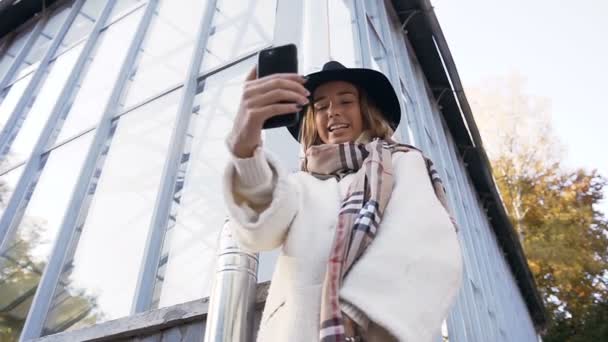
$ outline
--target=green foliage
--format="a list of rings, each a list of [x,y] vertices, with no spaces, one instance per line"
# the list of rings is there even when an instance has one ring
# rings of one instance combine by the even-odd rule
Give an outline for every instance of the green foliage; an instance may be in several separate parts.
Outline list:
[[[18,230],[8,239],[5,247],[0,252],[0,342],[18,341],[36,290],[47,261],[45,257],[40,257],[36,250],[44,243],[41,232],[48,228],[45,227],[46,222],[40,218],[24,216]],[[45,330],[45,334],[64,330],[74,325],[79,326],[90,325],[103,318],[103,313],[98,308],[96,297],[82,290],[63,282],[62,306],[51,313],[46,323],[54,330]],[[0,177],[0,213],[2,213],[8,200],[8,195],[12,190],[5,180]]]

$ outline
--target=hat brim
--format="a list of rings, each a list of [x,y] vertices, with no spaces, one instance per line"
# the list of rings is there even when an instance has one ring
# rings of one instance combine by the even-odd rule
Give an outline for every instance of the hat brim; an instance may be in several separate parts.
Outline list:
[[[312,95],[317,87],[329,81],[345,81],[358,86],[364,90],[367,94],[369,99],[380,109],[381,113],[394,130],[396,129],[400,121],[401,113],[399,101],[394,89],[385,75],[380,72],[371,69],[357,68],[346,68],[321,71],[307,75],[308,79],[305,86]],[[301,125],[308,106],[302,108],[299,117],[299,121],[297,124],[287,128],[293,137],[298,140]]]

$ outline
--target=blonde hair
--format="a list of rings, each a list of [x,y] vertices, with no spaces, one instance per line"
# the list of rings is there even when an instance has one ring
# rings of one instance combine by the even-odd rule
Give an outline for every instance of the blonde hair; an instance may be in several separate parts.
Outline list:
[[[359,94],[359,103],[363,121],[363,131],[368,133],[369,138],[373,138],[377,137],[387,139],[393,135],[394,131],[381,113],[380,109],[372,101],[361,87],[355,85]],[[323,144],[317,131],[314,116],[314,107],[311,103],[307,109],[303,119],[299,134],[299,140],[302,145],[304,152],[311,146]]]

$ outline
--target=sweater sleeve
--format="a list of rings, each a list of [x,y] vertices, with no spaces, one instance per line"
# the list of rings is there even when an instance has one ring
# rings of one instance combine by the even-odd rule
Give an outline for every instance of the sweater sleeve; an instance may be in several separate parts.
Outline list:
[[[243,247],[253,251],[271,250],[279,246],[283,243],[289,227],[298,210],[298,199],[299,193],[293,181],[288,177],[287,173],[272,155],[265,151],[260,146],[254,151],[254,155],[250,158],[241,159],[234,156],[227,166],[224,173],[224,196],[229,216],[233,224],[236,238]]]

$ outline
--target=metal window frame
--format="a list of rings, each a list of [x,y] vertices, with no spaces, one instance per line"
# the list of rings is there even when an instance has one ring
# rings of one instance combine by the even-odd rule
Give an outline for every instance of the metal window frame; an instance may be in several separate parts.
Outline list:
[[[57,123],[59,120],[64,106],[68,103],[70,96],[74,90],[74,86],[80,76],[92,50],[102,29],[102,25],[98,22],[103,22],[107,18],[100,16],[76,62],[53,108],[45,126],[39,137],[31,154],[25,164],[23,173],[17,183],[10,199],[0,220],[0,250],[3,250],[3,246],[10,235],[9,232],[14,229],[20,219],[19,217],[15,217],[21,205],[30,184],[34,183],[41,163],[41,157],[44,153]],[[113,5],[115,0],[109,0],[108,5]],[[108,15],[102,11],[102,15]]]
[[[466,270],[464,274],[469,274],[473,277],[464,277],[462,292],[463,307],[465,310],[465,316],[463,319],[467,331],[467,335],[475,340],[491,340],[488,335],[487,328],[484,326],[482,316],[480,316],[479,303],[475,296],[473,286],[481,287],[481,280],[479,260],[474,256],[475,244],[471,235],[471,230],[474,227],[468,214],[457,194],[461,194],[462,187],[457,179],[455,182],[446,184],[448,188],[447,194],[457,220],[461,228],[459,232],[462,252]],[[424,76],[420,68],[419,62],[412,56],[413,59],[412,70],[416,79],[423,84],[415,84],[416,88],[414,92],[419,104],[421,112],[419,116],[420,128],[427,127],[433,128],[433,123],[427,121],[432,114],[432,93],[429,89]],[[442,166],[451,168],[455,178],[459,174],[455,172],[453,163],[445,161],[445,157],[440,148],[437,148]],[[432,150],[429,145],[429,154]],[[423,135],[422,141],[426,141]]]
[[[35,91],[41,83],[44,75],[47,71],[52,57],[56,52],[69,28],[78,14],[80,9],[84,5],[84,0],[75,0],[69,13],[53,40],[40,61],[38,66],[35,70],[33,75],[16,105],[0,134],[0,159],[5,157],[4,151],[8,152],[9,144],[11,144],[13,139],[20,130],[15,127],[15,125],[24,113],[27,106]]]
[[[92,30],[66,82],[46,124],[38,140],[29,160],[26,162],[25,169],[18,182],[14,192],[0,221],[0,227],[7,227],[12,223],[13,230],[17,224],[14,217],[17,210],[24,198],[27,190],[35,181],[40,166],[42,154],[46,147],[65,106],[74,90],[74,86],[78,79],[97,42],[104,24],[116,0],[109,0],[106,4]],[[39,283],[37,290],[24,325],[20,340],[23,341],[41,336],[45,313],[50,303],[57,277],[49,276],[54,270],[56,274],[61,270],[63,258],[59,258],[57,249],[64,241],[69,239],[70,235],[66,234],[66,229],[60,229],[50,257]],[[5,231],[0,231],[0,238],[5,242],[12,236]]]
[[[469,237],[468,244],[463,248],[474,247],[469,249],[474,272],[476,272],[479,280],[479,287],[482,297],[480,303],[475,296],[472,289],[465,283],[465,294],[470,296],[470,300],[473,304],[472,316],[479,323],[474,326],[479,328],[479,332],[484,340],[491,341],[496,341],[495,337],[492,336],[493,330],[485,323],[486,315],[483,311],[486,304],[486,299],[484,296],[485,285],[484,272],[481,272],[482,268],[482,262],[474,251],[480,251],[483,247],[479,246],[478,242],[469,234],[471,229],[477,226],[470,209],[464,208],[463,200],[474,205],[469,196],[469,192],[462,183],[462,170],[454,168],[458,161],[454,159],[450,152],[445,150],[447,143],[445,140],[445,136],[437,132],[437,122],[433,119],[438,114],[436,104],[432,99],[432,93],[429,88],[427,83],[425,82],[420,90],[423,92],[426,100],[424,106],[428,112],[423,116],[423,120],[427,123],[424,127],[429,127],[436,142],[438,152],[442,166],[449,168],[455,178],[454,182],[446,182],[452,188],[448,195],[451,199],[451,205],[460,215],[461,227],[467,227],[467,231],[462,233],[464,238]],[[447,175],[441,175],[445,179]]]
[[[143,256],[131,310],[132,314],[147,311],[151,306],[154,292],[156,275],[161,254],[165,234],[173,199],[173,193],[175,189],[180,160],[185,142],[193,104],[196,93],[198,73],[203,60],[206,45],[210,34],[216,7],[218,0],[208,0],[196,36],[196,44],[192,54],[179,104],[176,123],[171,136],[167,155],[162,172],[162,182],[156,196],[153,214],[146,239],[146,245]]]
[[[147,0],[136,4],[132,7],[126,9],[114,18],[107,22],[102,30],[129,16],[133,12],[146,5]],[[67,45],[63,51],[55,56],[51,56],[50,61],[54,61],[60,56],[64,54],[87,39],[87,35],[75,41],[69,45]],[[5,86],[5,88],[15,83],[31,74],[37,70],[29,70],[27,73],[23,74],[16,78],[8,82]],[[53,10],[57,7],[59,7],[65,3],[61,2],[59,3],[54,3],[51,8],[46,10]],[[91,18],[83,13],[82,13],[86,17]]]
[[[90,181],[95,171],[97,163],[112,127],[115,112],[132,66],[134,62],[159,0],[149,0],[144,13],[133,36],[127,53],[123,61],[118,78],[115,83],[110,96],[107,101],[101,118],[79,175],[75,188],[73,192],[50,257],[41,280],[26,322],[28,329],[23,331],[22,340],[40,337],[48,311],[52,303],[53,295],[60,278],[64,263],[71,244],[77,242],[72,240],[76,229],[76,223],[81,213],[82,200],[86,195]],[[107,20],[115,1],[110,0],[104,9],[96,25]],[[98,34],[104,29],[94,30]]]
[[[120,111],[115,114],[114,119],[127,114],[143,106],[184,86],[183,82],[177,82],[156,94],[144,99],[140,102],[129,106]],[[199,73],[197,77],[197,82],[200,82],[204,79],[233,66],[257,54],[258,50],[254,51],[248,52],[239,56],[235,59],[204,72]],[[63,140],[54,142],[52,145],[46,147],[41,154],[45,154],[70,142],[88,133],[97,128],[97,124],[90,126],[75,134]],[[5,175],[14,170],[27,163],[27,159],[16,162],[4,171],[0,173],[0,176]],[[260,49],[264,49],[273,46],[271,45],[261,46]]]

